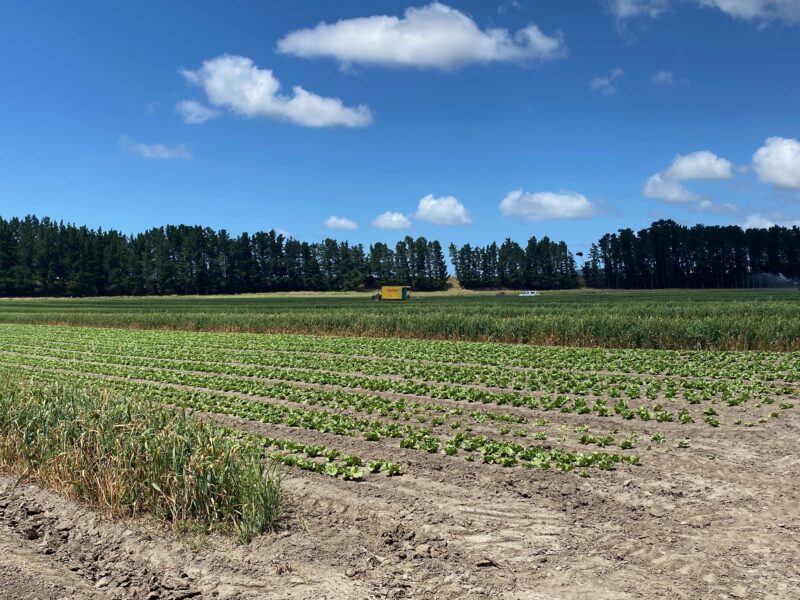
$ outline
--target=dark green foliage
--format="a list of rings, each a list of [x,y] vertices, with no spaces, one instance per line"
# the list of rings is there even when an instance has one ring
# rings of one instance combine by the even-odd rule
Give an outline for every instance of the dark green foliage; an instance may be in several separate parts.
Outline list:
[[[440,242],[407,236],[392,248],[383,242],[371,245],[367,253],[362,245],[326,239],[319,243],[302,242],[273,231],[232,236],[226,231],[185,225],[156,228],[130,237],[115,231],[92,230],[29,216],[23,219],[0,220],[0,296],[50,296],[230,294],[278,291],[342,291],[391,284],[409,285],[421,291],[446,289],[448,276],[447,265]],[[582,269],[587,287],[639,289],[674,288],[731,288],[760,287],[800,277],[800,227],[743,230],[737,226],[684,226],[664,219],[639,232],[627,228],[605,236],[592,245]],[[449,247],[450,258],[462,287],[473,289],[504,287],[514,289],[569,289],[578,287],[578,274],[574,256],[565,243],[544,238],[531,237],[524,248],[508,238],[500,245]]]
[[[506,239],[500,247],[493,243],[485,247],[473,247],[467,244],[459,248],[451,243],[450,256],[458,279],[462,287],[473,289],[502,287],[516,289],[528,288],[533,289],[569,289],[579,287],[574,257],[564,242],[553,242],[546,236],[539,241],[534,237],[530,238],[525,249],[511,239]]]
[[[790,228],[775,226],[768,229],[742,229],[737,226],[714,226],[698,225],[687,227],[670,220],[661,220],[638,232],[628,229],[623,229],[614,234],[605,234],[598,243],[592,245],[584,270],[585,283],[590,287],[640,289],[667,288],[740,288],[763,287],[786,281],[779,278],[779,274],[789,279],[800,279],[800,229],[796,226]]]
[[[289,238],[272,230],[233,237],[226,231],[185,225],[156,228],[134,236],[125,236],[115,231],[92,230],[29,216],[23,219],[0,220],[0,296],[53,296],[230,294],[277,291],[343,291],[389,284],[411,285],[415,290],[441,290],[447,286],[447,265],[439,242],[407,237],[398,243],[394,251],[384,244],[375,244],[367,255],[362,245],[328,239],[312,244]]]

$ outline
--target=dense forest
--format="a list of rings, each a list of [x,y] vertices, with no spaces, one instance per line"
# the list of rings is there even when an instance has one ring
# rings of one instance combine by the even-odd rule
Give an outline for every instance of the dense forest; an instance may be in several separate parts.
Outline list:
[[[37,295],[59,296],[191,294],[236,293],[297,290],[347,290],[386,284],[407,284],[418,290],[441,290],[447,285],[448,273],[444,252],[439,242],[407,237],[391,248],[381,243],[374,244],[366,252],[362,245],[326,239],[319,243],[302,242],[271,231],[232,236],[225,231],[193,226],[169,226],[153,229],[134,236],[126,236],[116,231],[94,230],[30,216],[23,219],[0,220],[0,295],[28,296]]]
[[[743,229],[737,226],[714,226],[698,225],[687,227],[670,220],[661,220],[637,232],[630,229],[621,229],[617,233],[604,235],[597,243],[592,245],[583,269],[586,284],[591,287],[639,289],[662,288],[722,288],[755,287],[786,284],[791,280],[800,278],[800,228],[774,226],[768,229]]]
[[[473,289],[503,287],[515,289],[566,289],[578,287],[578,277],[574,258],[564,242],[553,242],[546,236],[539,240],[531,236],[524,250],[517,242],[507,239],[499,246],[495,243],[482,247],[466,245],[458,248],[451,243],[449,253],[456,275],[462,287]]]
[[[205,294],[304,290],[315,291],[374,288],[384,284],[408,284],[416,290],[445,290],[449,275],[443,248],[439,242],[407,236],[392,246],[380,242],[365,247],[328,238],[318,243],[303,242],[272,231],[234,236],[223,230],[184,225],[155,228],[136,235],[92,229],[30,216],[23,219],[0,220],[0,296],[60,296]],[[582,267],[585,285],[598,288],[711,288],[758,287],[800,279],[800,228],[741,229],[737,226],[684,226],[665,219],[637,232],[627,228],[604,236],[592,246]],[[565,289],[579,287],[577,261],[565,243],[544,238],[531,237],[524,248],[510,239],[485,246],[449,245],[449,256],[462,288]]]

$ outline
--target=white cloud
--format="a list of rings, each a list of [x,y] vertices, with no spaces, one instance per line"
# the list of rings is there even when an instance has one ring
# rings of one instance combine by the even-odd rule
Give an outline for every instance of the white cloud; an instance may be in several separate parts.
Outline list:
[[[606,4],[608,8],[617,20],[622,20],[642,17],[657,18],[667,11],[669,5],[668,0],[607,0]]]
[[[649,178],[645,183],[643,189],[643,193],[645,197],[679,203],[695,201],[701,198],[676,181],[665,179],[663,173],[657,173]]]
[[[800,141],[795,139],[776,137],[770,137],[765,142],[755,153],[753,157],[753,166],[759,178],[762,182],[789,189],[800,190]]]
[[[463,204],[453,196],[435,197],[431,194],[427,194],[424,198],[420,199],[415,217],[420,220],[442,225],[467,225],[472,223],[470,216]]]
[[[796,0],[696,0],[701,6],[716,8],[732,17],[745,20],[757,20],[765,22],[776,20],[781,20],[789,24],[800,23],[800,2]]]
[[[264,117],[286,120],[299,125],[311,127],[327,127],[336,126],[359,127],[369,125],[372,121],[372,116],[367,106],[347,107],[337,98],[319,96],[295,85],[291,96],[281,95],[281,85],[270,70],[258,68],[251,59],[240,56],[224,55],[205,61],[200,69],[181,71],[187,80],[203,89],[212,105],[226,108],[245,117]]]
[[[760,229],[767,229],[775,225],[778,225],[791,228],[792,227],[800,227],[800,219],[796,220],[788,220],[781,217],[776,218],[770,218],[765,216],[760,213],[755,213],[748,216],[742,225],[742,228],[747,229],[753,228]]]
[[[278,42],[277,50],[281,53],[307,58],[332,57],[344,65],[355,64],[406,67],[453,69],[469,64],[536,60],[545,61],[563,57],[566,53],[562,32],[547,36],[533,23],[513,34],[506,29],[492,28],[481,30],[474,20],[458,10],[437,2],[418,8],[407,8],[402,18],[394,16],[382,15],[342,20],[332,24],[321,23],[312,29],[301,29],[288,34]]]
[[[710,200],[704,198],[699,200],[699,201],[693,208],[702,211],[720,214],[729,214],[738,212],[741,208],[735,204],[731,203],[716,204]]]
[[[402,213],[388,211],[376,217],[372,222],[373,226],[383,229],[390,229],[394,230],[409,229],[412,225],[410,219]]]
[[[190,124],[201,124],[219,115],[218,111],[209,108],[199,102],[192,100],[182,100],[176,104],[175,108],[182,116],[185,123]]]
[[[558,193],[546,192],[529,193],[522,190],[516,190],[508,193],[499,206],[501,213],[505,216],[515,216],[531,221],[538,221],[552,219],[572,219],[589,217],[595,214],[595,207],[584,195],[574,192],[562,191]]]
[[[614,68],[610,74],[604,77],[597,77],[590,82],[590,90],[605,95],[613,95],[617,93],[618,89],[616,81],[625,74],[621,68]]]
[[[120,137],[120,143],[124,149],[147,159],[163,159],[167,160],[172,159],[187,160],[191,160],[193,157],[191,153],[184,145],[180,145],[171,147],[159,143],[153,144],[146,144],[134,142],[127,135]]]
[[[708,151],[700,151],[676,156],[668,168],[650,177],[643,186],[644,197],[678,203],[697,202],[696,208],[703,209],[709,209],[714,205],[709,201],[692,192],[684,186],[681,182],[693,180],[718,180],[731,179],[733,175],[733,163]]]
[[[358,228],[358,224],[348,218],[335,216],[332,215],[327,218],[324,223],[326,228],[336,230],[354,230]]]
[[[775,224],[774,220],[769,219],[758,213],[756,213],[748,216],[742,226],[745,229],[767,229],[771,227]]]
[[[759,21],[763,23],[779,20],[789,24],[795,24],[800,23],[800,2],[796,0],[693,0],[699,7],[716,9],[733,18],[749,21]],[[669,0],[606,0],[606,4],[619,23],[639,18],[657,18],[668,12],[670,4]]]
[[[664,178],[676,181],[695,180],[716,180],[729,179],[733,177],[733,166],[731,162],[708,151],[699,151],[684,155],[676,156],[669,168],[664,173]]]

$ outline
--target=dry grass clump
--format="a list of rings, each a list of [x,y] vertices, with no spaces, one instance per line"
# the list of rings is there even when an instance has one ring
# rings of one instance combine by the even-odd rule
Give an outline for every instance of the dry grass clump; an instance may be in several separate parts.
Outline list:
[[[273,465],[265,464],[259,452],[230,437],[212,424],[200,422],[185,414],[141,399],[117,396],[101,389],[75,389],[56,384],[40,384],[3,378],[0,382],[0,468],[23,477],[29,477],[73,498],[104,509],[115,515],[135,516],[146,513],[175,524],[190,524],[234,533],[245,542],[257,534],[273,530],[282,514],[281,477]]]

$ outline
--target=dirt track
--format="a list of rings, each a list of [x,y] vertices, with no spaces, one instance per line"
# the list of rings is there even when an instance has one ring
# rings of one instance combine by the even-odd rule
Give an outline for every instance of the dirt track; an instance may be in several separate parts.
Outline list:
[[[399,478],[372,477],[356,484],[291,470],[286,481],[291,513],[283,531],[243,547],[224,539],[177,536],[154,523],[113,522],[26,483],[12,489],[12,480],[0,480],[0,578],[3,598],[406,598],[800,598],[800,458],[796,450],[800,421],[794,411],[786,411],[781,418],[755,429],[712,429],[703,424],[691,425],[692,451],[652,448],[643,467],[628,467],[583,479],[573,474],[507,469],[387,446],[378,452],[407,464],[409,473]],[[302,437],[354,452],[377,446],[360,440],[309,432]],[[277,433],[281,427],[239,423],[241,427]]]

